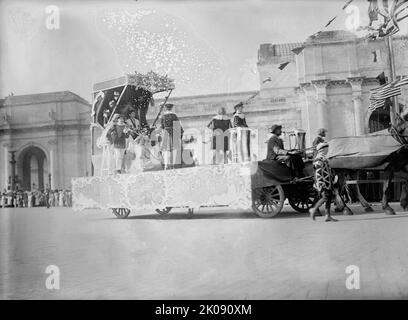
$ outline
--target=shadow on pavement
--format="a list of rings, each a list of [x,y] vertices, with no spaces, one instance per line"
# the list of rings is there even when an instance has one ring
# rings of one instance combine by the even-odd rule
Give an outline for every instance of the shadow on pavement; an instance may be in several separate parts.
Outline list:
[[[349,221],[347,222],[356,221],[361,221],[378,220],[391,219],[402,218],[406,218],[408,217],[408,213],[398,213],[397,211],[396,215],[386,215],[386,214],[382,212],[377,212],[379,213],[373,213],[376,215],[380,215],[377,217],[372,217],[373,214],[359,214],[352,216],[343,216],[346,218],[341,220],[344,221]],[[347,217],[354,217],[357,216],[362,216],[361,218],[357,218],[347,219]],[[362,217],[366,215],[370,215],[367,217]]]
[[[163,215],[155,214],[131,215],[125,220],[186,220],[209,219],[244,219],[267,220],[285,219],[300,218],[304,218],[309,216],[306,214],[294,212],[281,212],[276,216],[272,218],[262,218],[258,217],[255,213],[251,211],[243,212],[241,211],[235,212],[231,210],[227,212],[198,212],[191,215],[186,212],[180,212],[170,213]],[[113,219],[117,219],[114,216]]]

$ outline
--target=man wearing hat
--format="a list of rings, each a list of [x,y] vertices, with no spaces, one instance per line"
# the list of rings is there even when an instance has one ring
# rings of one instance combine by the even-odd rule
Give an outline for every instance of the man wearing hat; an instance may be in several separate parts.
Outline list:
[[[165,110],[161,118],[161,124],[160,126],[163,130],[163,136],[161,150],[162,148],[165,169],[169,168],[174,167],[174,164],[181,164],[181,140],[183,133],[183,129],[180,122],[178,117],[172,110],[174,105],[169,103],[165,104]],[[173,159],[175,154],[176,158],[177,159]]]
[[[295,177],[303,177],[303,172],[304,164],[299,152],[286,150],[284,149],[284,145],[282,139],[280,139],[282,132],[282,126],[274,124],[270,129],[270,131],[272,134],[268,142],[267,153],[267,160],[273,160],[285,163],[289,167],[291,168],[293,173],[294,173]]]
[[[107,136],[110,137],[110,141],[112,141],[115,158],[115,173],[122,173],[124,170],[124,156],[126,149],[126,140],[129,136],[129,129],[126,124],[124,120],[124,116],[121,114],[115,114],[112,119],[112,125],[107,132]]]
[[[317,136],[314,140],[312,144],[314,152],[313,156],[315,157],[316,155],[316,148],[319,143],[323,143],[326,142],[325,138],[328,131],[328,130],[324,128],[319,128],[317,132]]]
[[[329,165],[329,163],[326,157],[328,150],[328,142],[323,142],[316,145],[316,149],[317,153],[314,159],[313,164],[315,180],[314,187],[318,191],[320,198],[313,207],[309,210],[310,216],[314,221],[318,210],[321,205],[325,204],[325,222],[337,221],[336,219],[332,218],[330,210],[332,198],[334,197],[334,186],[335,182],[334,175]]]

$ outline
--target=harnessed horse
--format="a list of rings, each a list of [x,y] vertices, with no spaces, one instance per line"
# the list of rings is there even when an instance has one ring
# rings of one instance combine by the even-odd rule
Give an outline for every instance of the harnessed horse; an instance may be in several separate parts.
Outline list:
[[[399,177],[402,181],[402,186],[400,200],[400,204],[403,210],[408,209],[408,109],[406,109],[402,115],[403,116],[397,115],[396,124],[390,127],[389,132],[403,147],[399,150],[389,155],[386,161],[387,164],[383,170],[384,174],[383,183],[381,204],[383,209],[387,215],[394,215],[395,213],[394,209],[389,205],[389,201],[392,181],[394,177]],[[346,183],[347,179],[347,175],[351,176],[356,175],[358,176],[361,170],[334,169],[339,178],[340,191],[343,193],[347,187]],[[373,210],[369,202],[365,200],[356,184],[356,193],[359,200],[366,212],[372,212]],[[338,208],[344,211],[345,214],[352,214],[351,210],[345,205],[343,197],[338,197],[337,202]]]

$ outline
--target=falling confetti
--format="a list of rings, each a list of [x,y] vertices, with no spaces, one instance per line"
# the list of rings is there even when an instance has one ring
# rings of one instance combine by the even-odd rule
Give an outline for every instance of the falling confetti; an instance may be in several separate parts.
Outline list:
[[[225,72],[223,68],[223,58],[218,55],[203,41],[194,34],[176,18],[153,9],[140,9],[131,13],[125,10],[109,11],[103,11],[98,14],[98,26],[100,31],[109,38],[117,54],[124,73],[135,72],[147,72],[152,70],[160,74],[167,75],[175,80],[177,90],[186,94],[201,94],[209,92],[216,92],[225,87]]]

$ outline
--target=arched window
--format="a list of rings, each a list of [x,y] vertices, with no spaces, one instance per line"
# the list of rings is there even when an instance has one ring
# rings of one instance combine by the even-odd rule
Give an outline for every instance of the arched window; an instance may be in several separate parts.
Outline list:
[[[391,120],[390,115],[390,111],[391,101],[387,100],[384,106],[384,107],[379,108],[374,111],[370,116],[369,121],[369,131],[370,133],[380,131],[382,130],[390,127]]]

